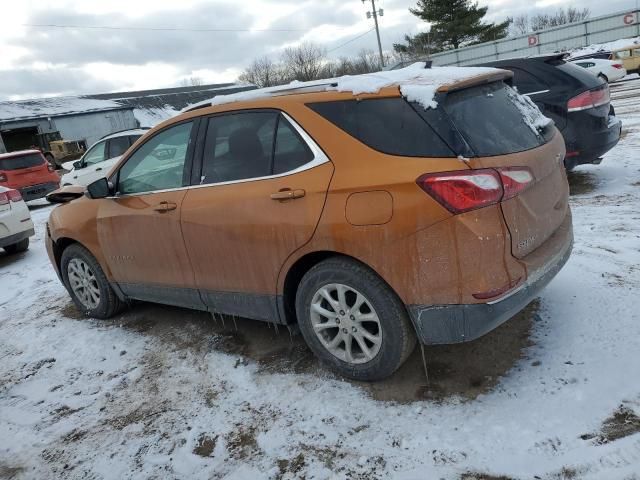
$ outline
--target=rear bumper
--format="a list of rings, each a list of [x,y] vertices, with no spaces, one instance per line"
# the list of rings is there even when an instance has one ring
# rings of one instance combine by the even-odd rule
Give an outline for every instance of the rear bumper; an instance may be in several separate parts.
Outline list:
[[[24,200],[28,201],[45,197],[49,193],[59,188],[59,183],[50,182],[48,183],[34,185],[27,187],[20,188],[19,190]]]
[[[0,239],[0,248],[15,244],[25,239],[35,235],[35,232],[33,228],[11,235],[1,238]]]
[[[567,151],[580,151],[579,155],[566,158],[567,167],[571,168],[577,165],[593,163],[602,156],[616,146],[621,136],[622,126],[622,122],[616,117],[610,116],[607,128],[601,131],[590,131],[586,130],[578,132],[574,139],[567,138]]]
[[[409,305],[408,309],[420,341],[426,345],[461,343],[475,340],[501,325],[527,306],[556,275],[569,259],[573,244],[573,233],[570,221],[568,227],[562,228],[553,235],[560,238],[552,238],[546,241],[559,246],[545,263],[530,271],[526,282],[502,298],[488,303],[457,305],[445,305],[431,306]]]

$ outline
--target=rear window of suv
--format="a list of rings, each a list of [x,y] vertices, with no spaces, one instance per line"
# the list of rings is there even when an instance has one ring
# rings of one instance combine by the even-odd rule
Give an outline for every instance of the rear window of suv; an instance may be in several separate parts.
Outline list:
[[[29,154],[25,155],[0,159],[0,170],[16,170],[34,167],[44,164],[45,162],[44,158],[39,154]]]
[[[402,98],[395,97],[376,99],[336,101],[319,103],[306,104],[311,109],[344,131],[369,147],[386,154],[411,157],[456,157],[454,153],[407,101]]]
[[[508,154],[532,149],[546,143],[553,134],[553,123],[549,122],[547,127],[536,133],[526,120],[522,110],[518,107],[513,99],[515,93],[511,88],[500,82],[496,82],[491,84],[469,88],[447,94],[444,104],[444,108],[456,127],[477,156],[490,156]]]

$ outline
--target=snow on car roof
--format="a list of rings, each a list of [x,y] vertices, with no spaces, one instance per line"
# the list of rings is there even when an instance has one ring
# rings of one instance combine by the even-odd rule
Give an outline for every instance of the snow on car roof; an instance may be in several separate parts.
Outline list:
[[[355,95],[376,93],[386,87],[399,86],[403,95],[412,101],[417,101],[427,108],[435,108],[434,96],[437,90],[441,88],[478,77],[499,73],[501,70],[485,67],[439,67],[425,68],[424,62],[418,62],[402,69],[358,75],[348,75],[340,77],[306,82],[294,81],[287,85],[252,90],[224,96],[216,96],[211,99],[191,105],[182,111],[188,111],[207,106],[214,106],[236,102],[252,101],[280,95],[318,91],[350,92]]]
[[[32,149],[28,150],[15,151],[6,153],[0,153],[0,159],[5,159],[15,157],[17,157],[30,154],[39,154],[43,153],[38,150]]]
[[[640,44],[640,37],[622,39],[610,42],[598,44],[593,44],[588,46],[575,49],[570,52],[572,57],[594,54],[600,52],[610,52],[621,49],[632,48],[637,48]]]

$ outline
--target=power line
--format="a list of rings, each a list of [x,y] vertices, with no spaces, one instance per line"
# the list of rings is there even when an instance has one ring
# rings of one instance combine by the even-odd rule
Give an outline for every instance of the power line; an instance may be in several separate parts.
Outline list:
[[[57,24],[19,24],[23,27],[44,28],[77,29],[102,30],[118,30],[141,31],[165,31],[188,32],[304,32],[309,31],[309,29],[265,29],[243,28],[191,28],[169,27],[127,27],[103,25],[105,26],[87,25]]]
[[[330,53],[343,47],[357,40],[374,31],[376,29],[374,28],[372,29],[367,31],[343,43],[327,51],[327,53]]]

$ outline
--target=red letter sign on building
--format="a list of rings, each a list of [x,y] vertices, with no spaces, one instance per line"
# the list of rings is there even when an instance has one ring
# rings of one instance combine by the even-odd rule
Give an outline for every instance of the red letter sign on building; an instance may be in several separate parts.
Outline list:
[[[533,47],[538,45],[539,41],[539,39],[537,35],[532,35],[528,37],[528,43],[529,47]]]
[[[623,21],[625,25],[631,25],[636,23],[636,14],[634,13],[628,13],[623,17]]]

